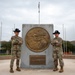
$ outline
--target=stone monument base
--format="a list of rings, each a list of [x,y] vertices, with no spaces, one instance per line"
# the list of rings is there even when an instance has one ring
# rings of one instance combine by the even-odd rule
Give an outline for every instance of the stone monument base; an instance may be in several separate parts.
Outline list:
[[[41,25],[35,24],[23,24],[22,31],[23,43],[21,53],[21,68],[25,68],[40,69],[46,69],[51,68],[49,69],[53,68],[54,65],[53,64],[52,52],[53,52],[51,44],[50,43],[46,49],[45,47],[49,42],[51,42],[52,37],[53,39],[53,33],[52,35],[53,31],[53,25],[51,24],[39,24]],[[50,41],[48,41],[49,37],[48,39],[48,35],[49,33],[50,39]],[[45,31],[42,32],[42,30],[40,28],[47,30]],[[39,30],[37,29],[35,29],[35,27],[39,27]],[[34,33],[31,29],[33,28],[34,28]],[[30,30],[32,31],[30,32],[29,33]],[[48,31],[48,34],[45,34],[47,33]],[[35,31],[37,30],[37,32]]]

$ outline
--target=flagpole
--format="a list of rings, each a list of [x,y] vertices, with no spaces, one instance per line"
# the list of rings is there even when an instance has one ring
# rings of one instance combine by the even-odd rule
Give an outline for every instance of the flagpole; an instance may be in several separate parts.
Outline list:
[[[66,27],[65,29],[65,38],[66,42],[65,47],[66,48],[65,51],[67,54],[67,44],[66,33]]]
[[[65,52],[65,29],[64,31],[65,27],[64,29],[64,24],[62,25],[63,27],[63,43],[64,41],[63,45],[64,49],[64,54]]]
[[[38,22],[40,25],[40,2],[38,2]]]
[[[0,33],[0,48],[1,50],[1,46],[2,34],[2,21],[1,23],[1,27],[0,30],[1,28]]]

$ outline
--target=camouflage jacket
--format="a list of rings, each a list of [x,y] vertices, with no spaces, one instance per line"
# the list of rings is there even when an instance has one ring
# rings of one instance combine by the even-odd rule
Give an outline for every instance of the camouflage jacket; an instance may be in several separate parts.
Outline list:
[[[11,50],[20,50],[21,48],[22,42],[22,38],[18,36],[12,36],[11,39],[11,43],[12,45]]]
[[[54,51],[64,52],[62,50],[62,39],[59,37],[55,37],[52,41],[51,43],[53,47]]]

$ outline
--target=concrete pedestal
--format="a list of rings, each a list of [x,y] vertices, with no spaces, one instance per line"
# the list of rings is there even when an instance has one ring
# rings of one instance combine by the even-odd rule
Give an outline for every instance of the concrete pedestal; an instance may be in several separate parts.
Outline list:
[[[25,40],[26,35],[30,29],[34,28],[35,27],[39,27],[43,28],[49,33],[50,37],[51,40],[53,37],[53,33],[52,35],[53,31],[53,25],[51,24],[39,24],[41,25],[35,24],[23,24],[22,31],[23,43],[21,53],[21,68],[34,68],[39,69],[37,68],[44,69],[53,68],[54,65],[53,64],[52,52],[53,52],[51,44],[49,46],[47,49],[41,52],[34,52],[27,47]],[[38,60],[36,61],[40,60],[38,65],[38,62],[34,62],[36,60]],[[41,63],[40,61],[44,60],[43,59],[45,60]],[[32,62],[30,61],[34,61]],[[42,59],[41,60],[41,58],[42,58]],[[42,65],[42,63],[43,63],[43,64]]]

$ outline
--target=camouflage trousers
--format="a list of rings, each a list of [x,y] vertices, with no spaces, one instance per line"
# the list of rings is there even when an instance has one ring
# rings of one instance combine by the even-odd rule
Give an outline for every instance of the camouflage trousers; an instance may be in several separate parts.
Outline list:
[[[62,68],[64,66],[63,57],[63,52],[59,52],[55,51],[53,53],[54,62],[54,66],[58,66],[58,61],[59,59],[59,63]]]
[[[21,52],[20,50],[12,50],[11,54],[12,56],[11,57],[10,68],[13,68],[15,57],[16,59],[16,66],[19,67],[19,64]]]

